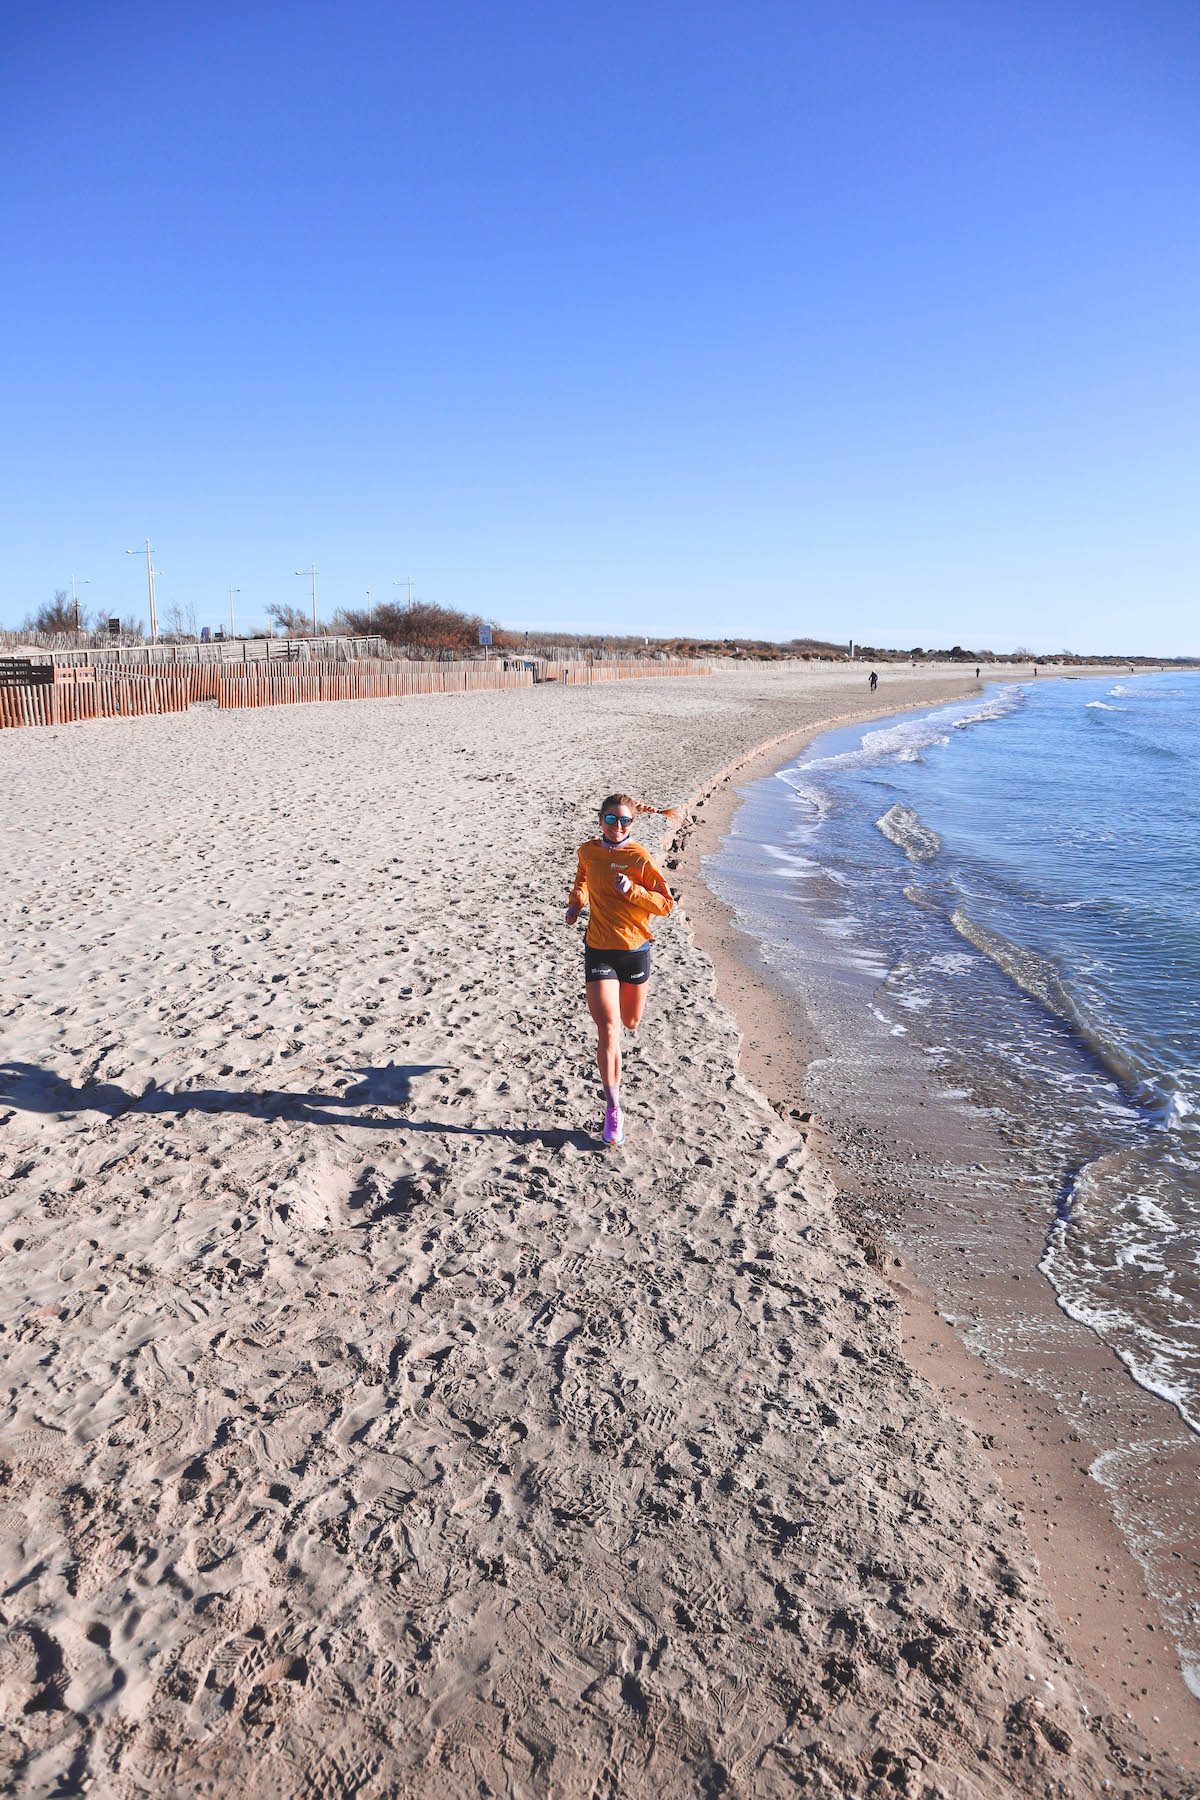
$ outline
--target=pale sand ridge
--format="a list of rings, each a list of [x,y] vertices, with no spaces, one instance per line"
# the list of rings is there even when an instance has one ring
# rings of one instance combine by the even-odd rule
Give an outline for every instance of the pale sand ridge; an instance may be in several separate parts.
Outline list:
[[[761,741],[867,705],[865,673],[760,669],[694,681],[225,713],[3,734],[4,871],[9,942],[0,1091],[0,1298],[4,1307],[2,1752],[19,1792],[337,1794],[1020,1794],[1172,1791],[1070,1666],[1009,1507],[898,1350],[892,1299],[831,1215],[823,1173],[736,1068],[737,1032],[679,915],[659,928],[655,992],[626,1072],[627,1146],[601,1153],[592,1031],[579,996],[582,937],[560,925],[575,849],[609,788],[678,803]],[[917,705],[970,683],[887,671],[874,710]]]

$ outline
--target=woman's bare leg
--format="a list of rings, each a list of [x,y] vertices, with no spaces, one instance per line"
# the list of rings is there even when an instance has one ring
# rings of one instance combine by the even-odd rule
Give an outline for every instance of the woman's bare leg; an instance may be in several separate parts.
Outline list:
[[[619,983],[619,1005],[621,1022],[628,1030],[636,1032],[640,1024],[644,1009],[650,983],[647,981],[639,983]]]
[[[618,990],[621,985],[612,979],[586,983],[586,995],[589,1011],[598,1029],[597,1064],[607,1099],[615,1102],[618,1096],[621,1068],[621,1008]]]

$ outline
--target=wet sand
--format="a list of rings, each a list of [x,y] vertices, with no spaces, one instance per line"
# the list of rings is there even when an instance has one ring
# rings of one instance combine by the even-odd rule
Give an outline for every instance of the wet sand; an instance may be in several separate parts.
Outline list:
[[[581,944],[560,923],[575,845],[594,830],[594,801],[614,786],[679,805],[764,742],[868,712],[862,670],[747,669],[701,679],[112,722],[0,736],[6,834],[0,863],[10,944],[0,1060],[0,1305],[6,1375],[0,1416],[3,1765],[18,1792],[339,1794],[1069,1794],[1186,1794],[1192,1785],[1097,1688],[1046,1592],[1010,1494],[981,1457],[977,1437],[905,1359],[903,1311],[836,1210],[826,1161],[738,1065],[739,1033],[682,913],[659,930],[652,1004],[624,1080],[628,1143],[603,1151],[591,1029],[580,995]],[[887,674],[876,711],[937,701],[969,685],[953,671]],[[703,898],[679,868],[689,918]]]

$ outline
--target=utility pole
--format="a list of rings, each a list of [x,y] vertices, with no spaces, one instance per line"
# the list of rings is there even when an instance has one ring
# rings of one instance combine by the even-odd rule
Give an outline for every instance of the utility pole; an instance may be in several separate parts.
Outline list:
[[[398,578],[393,580],[393,585],[397,586],[406,585],[407,589],[407,610],[411,611],[414,605],[413,588],[413,577],[410,575],[403,578]]]
[[[145,542],[149,604],[149,621],[152,642],[157,643],[158,637],[158,624],[155,583],[156,574],[162,574],[161,570],[156,571],[153,563],[150,539]],[[127,549],[126,554],[136,555],[141,553]]]
[[[236,594],[240,593],[240,588],[231,584],[229,587],[229,605],[230,637],[232,640],[235,636],[235,621],[234,598]]]
[[[311,566],[312,618],[312,628],[314,639],[317,635],[317,566],[315,560]],[[295,574],[302,577],[306,572],[302,570],[296,570]]]

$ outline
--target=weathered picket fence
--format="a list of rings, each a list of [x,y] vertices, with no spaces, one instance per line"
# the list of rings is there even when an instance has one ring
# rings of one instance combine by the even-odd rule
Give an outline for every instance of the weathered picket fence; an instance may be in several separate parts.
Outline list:
[[[290,704],[532,687],[534,678],[529,670],[507,670],[492,662],[465,662],[456,664],[351,663],[347,664],[270,664],[230,665],[220,671],[218,701],[221,708],[253,708]]]
[[[561,664],[559,678],[569,685],[590,685],[599,681],[638,679],[656,677],[712,675],[710,664],[694,660],[656,662],[651,661],[631,662],[604,661],[590,662],[570,662]]]
[[[194,703],[217,700],[218,668],[214,665],[191,665],[148,670],[115,666],[107,668],[24,663],[15,671],[7,658],[0,666],[0,728],[23,725],[58,725],[105,718],[146,716],[185,711]]]
[[[25,725],[60,725],[95,719],[144,716],[185,711],[192,705],[207,702],[229,709],[533,687],[535,677],[532,665],[479,660],[450,663],[360,660],[345,662],[247,662],[190,661],[148,667],[114,663],[77,666],[0,657],[0,728]],[[711,674],[711,666],[697,661],[655,662],[549,663],[539,668],[540,679],[557,679],[568,685],[588,685],[600,681]]]
[[[118,665],[77,667],[0,658],[0,728],[25,725],[57,725],[104,718],[144,716],[186,711],[190,705],[212,701],[222,708],[258,708],[274,705],[532,687],[534,675],[527,669],[505,669],[496,663],[479,661],[454,664],[381,662],[224,664],[191,662],[148,669]]]

